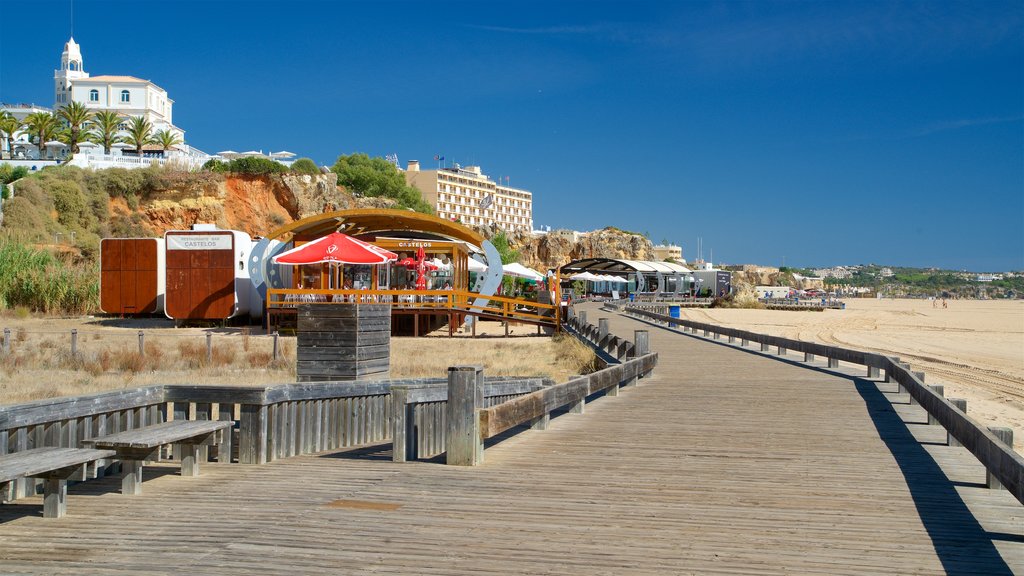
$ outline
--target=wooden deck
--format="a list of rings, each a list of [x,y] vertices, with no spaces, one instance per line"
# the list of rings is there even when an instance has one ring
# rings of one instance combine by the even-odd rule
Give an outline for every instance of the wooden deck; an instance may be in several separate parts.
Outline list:
[[[984,489],[985,471],[965,449],[945,447],[942,427],[926,425],[923,410],[894,395],[895,385],[798,365],[796,355],[786,362],[606,313],[588,304],[592,321],[607,315],[613,332],[631,338],[634,328],[650,329],[650,347],[661,356],[654,376],[619,394],[589,403],[583,415],[565,414],[551,420],[548,430],[524,431],[487,448],[484,465],[472,469],[427,462],[392,464],[389,446],[279,460],[262,466],[208,464],[199,478],[181,478],[172,466],[147,467],[145,495],[121,497],[117,478],[70,487],[68,517],[44,521],[33,498],[0,507],[0,573],[383,574],[843,574],[1024,573],[1024,508],[1006,492]]]

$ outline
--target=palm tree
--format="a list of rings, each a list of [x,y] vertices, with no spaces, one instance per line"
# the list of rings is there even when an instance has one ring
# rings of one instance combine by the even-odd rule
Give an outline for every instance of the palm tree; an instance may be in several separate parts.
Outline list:
[[[0,111],[0,130],[4,135],[6,139],[8,147],[8,158],[13,158],[13,150],[14,134],[23,128],[23,123],[7,111]]]
[[[25,120],[25,125],[29,132],[38,138],[37,142],[40,160],[45,157],[45,151],[46,142],[52,139],[60,129],[60,124],[57,118],[53,114],[46,112],[36,112],[27,116]]]
[[[124,141],[135,146],[137,155],[141,158],[144,146],[153,142],[151,123],[143,117],[139,116],[130,118],[127,130],[127,136]]]
[[[167,150],[177,145],[182,143],[182,141],[177,133],[174,133],[167,130],[161,130],[154,133],[153,142],[159,145],[164,153],[165,158]]]
[[[120,131],[120,126],[122,119],[120,115],[113,111],[100,111],[94,115],[90,124],[91,130],[90,134],[94,142],[103,146],[105,155],[110,155],[112,146],[122,141],[118,134]]]
[[[92,119],[93,113],[81,102],[74,101],[69,104],[59,109],[57,113],[58,117],[66,124],[68,129],[65,142],[71,147],[71,153],[75,154],[79,152],[79,142],[85,141],[85,135],[83,129]]]

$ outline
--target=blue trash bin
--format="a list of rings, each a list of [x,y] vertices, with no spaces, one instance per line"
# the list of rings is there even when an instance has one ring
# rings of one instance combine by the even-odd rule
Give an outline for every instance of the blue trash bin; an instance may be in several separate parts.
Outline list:
[[[630,302],[633,302],[634,300],[635,294],[631,294],[633,293],[629,294],[629,298]]]
[[[677,305],[669,305],[669,313],[670,317],[675,318],[681,318],[681,307]],[[678,325],[674,323],[670,323],[669,326],[671,328],[676,328]]]

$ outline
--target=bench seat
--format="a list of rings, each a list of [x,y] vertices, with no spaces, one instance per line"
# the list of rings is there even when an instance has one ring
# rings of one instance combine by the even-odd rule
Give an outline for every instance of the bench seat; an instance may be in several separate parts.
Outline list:
[[[60,518],[66,514],[67,480],[76,478],[85,480],[87,464],[115,456],[115,452],[111,450],[72,448],[44,447],[12,453],[0,456],[0,494],[6,493],[6,487],[12,481],[22,478],[44,478],[44,518]]]
[[[199,476],[199,458],[197,458],[197,447],[221,443],[223,435],[233,424],[228,421],[197,420],[199,421],[176,420],[84,440],[83,444],[114,451],[123,464],[122,493],[132,495],[141,493],[143,461],[157,460],[161,446],[172,444],[180,445],[182,449],[182,476]]]

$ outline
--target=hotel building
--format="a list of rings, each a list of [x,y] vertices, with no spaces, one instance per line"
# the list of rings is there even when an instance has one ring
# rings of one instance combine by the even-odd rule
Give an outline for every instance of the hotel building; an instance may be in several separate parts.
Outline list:
[[[173,101],[168,96],[166,91],[149,81],[130,76],[116,75],[91,76],[85,70],[80,46],[71,38],[65,45],[61,57],[61,68],[54,72],[54,108],[59,109],[73,101],[83,104],[92,111],[113,111],[123,116],[142,116],[150,122],[154,131],[164,130],[175,133],[184,141],[184,131],[172,124]]]
[[[413,160],[408,162],[405,174],[406,182],[420,191],[425,201],[433,207],[438,217],[472,226],[490,225],[509,231],[533,231],[532,192],[494,182],[476,166],[444,168],[433,170],[421,170],[419,161]]]

